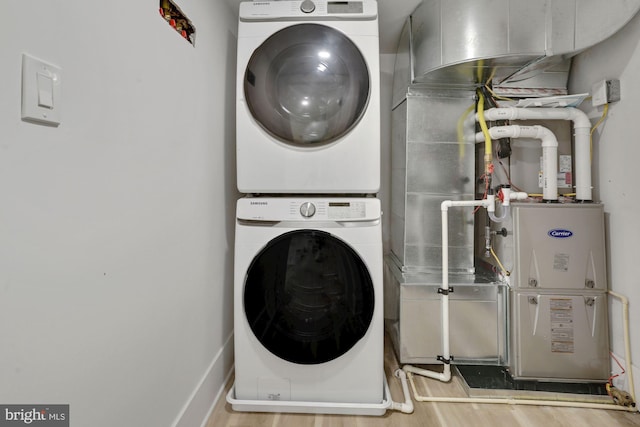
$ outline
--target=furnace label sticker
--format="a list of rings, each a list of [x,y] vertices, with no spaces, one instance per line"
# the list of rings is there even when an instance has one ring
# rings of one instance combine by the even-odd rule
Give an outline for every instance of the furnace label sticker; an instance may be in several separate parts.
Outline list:
[[[574,341],[573,310],[572,303],[572,299],[568,298],[550,298],[550,315],[551,337],[551,353],[574,353],[575,348]]]
[[[569,254],[557,253],[554,255],[553,264],[553,269],[557,271],[566,272],[569,270],[569,261],[570,257]]]

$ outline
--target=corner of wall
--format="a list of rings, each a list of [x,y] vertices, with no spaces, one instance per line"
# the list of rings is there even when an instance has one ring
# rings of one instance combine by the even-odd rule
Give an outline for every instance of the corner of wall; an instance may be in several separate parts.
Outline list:
[[[204,374],[173,423],[171,427],[182,427],[205,426],[211,413],[219,400],[224,393],[226,385],[231,375],[234,357],[233,348],[233,333],[231,333],[220,350],[215,356]]]

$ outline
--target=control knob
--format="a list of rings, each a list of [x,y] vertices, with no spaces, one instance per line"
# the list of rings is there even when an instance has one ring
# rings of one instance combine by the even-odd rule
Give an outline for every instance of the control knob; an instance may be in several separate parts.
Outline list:
[[[301,3],[300,10],[304,13],[312,13],[315,9],[315,4],[310,0],[305,0]]]
[[[312,217],[315,213],[316,212],[316,208],[314,204],[310,202],[304,202],[300,207],[300,213],[303,217],[308,218]]]

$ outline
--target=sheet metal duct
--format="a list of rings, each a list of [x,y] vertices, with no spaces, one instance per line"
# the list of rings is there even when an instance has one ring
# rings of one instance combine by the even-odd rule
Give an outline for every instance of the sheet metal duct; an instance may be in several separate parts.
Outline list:
[[[513,0],[424,0],[410,17],[414,83],[425,83],[467,86],[484,82],[492,77],[494,84],[509,85],[538,75],[543,71],[551,72],[545,79],[544,85],[553,87],[568,74],[569,66],[568,59],[579,52],[604,40],[616,32],[632,18],[640,8],[640,0],[549,0],[543,1]]]

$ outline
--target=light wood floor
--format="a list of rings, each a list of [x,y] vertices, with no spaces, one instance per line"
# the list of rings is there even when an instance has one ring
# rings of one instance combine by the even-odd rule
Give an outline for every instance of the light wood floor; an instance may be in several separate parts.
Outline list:
[[[640,426],[640,415],[636,413],[592,409],[480,404],[444,403],[414,402],[414,414],[406,414],[390,410],[382,417],[272,413],[245,413],[233,411],[225,399],[226,391],[216,405],[205,427],[340,427],[344,426],[369,427],[455,427],[480,426],[503,427],[551,427],[584,426],[617,427]],[[448,384],[414,375],[418,392],[422,395],[467,397],[459,378],[455,377]],[[404,401],[400,382],[392,373],[399,367],[388,339],[385,345],[385,369],[393,401]],[[227,391],[231,386],[232,380],[227,386]]]

